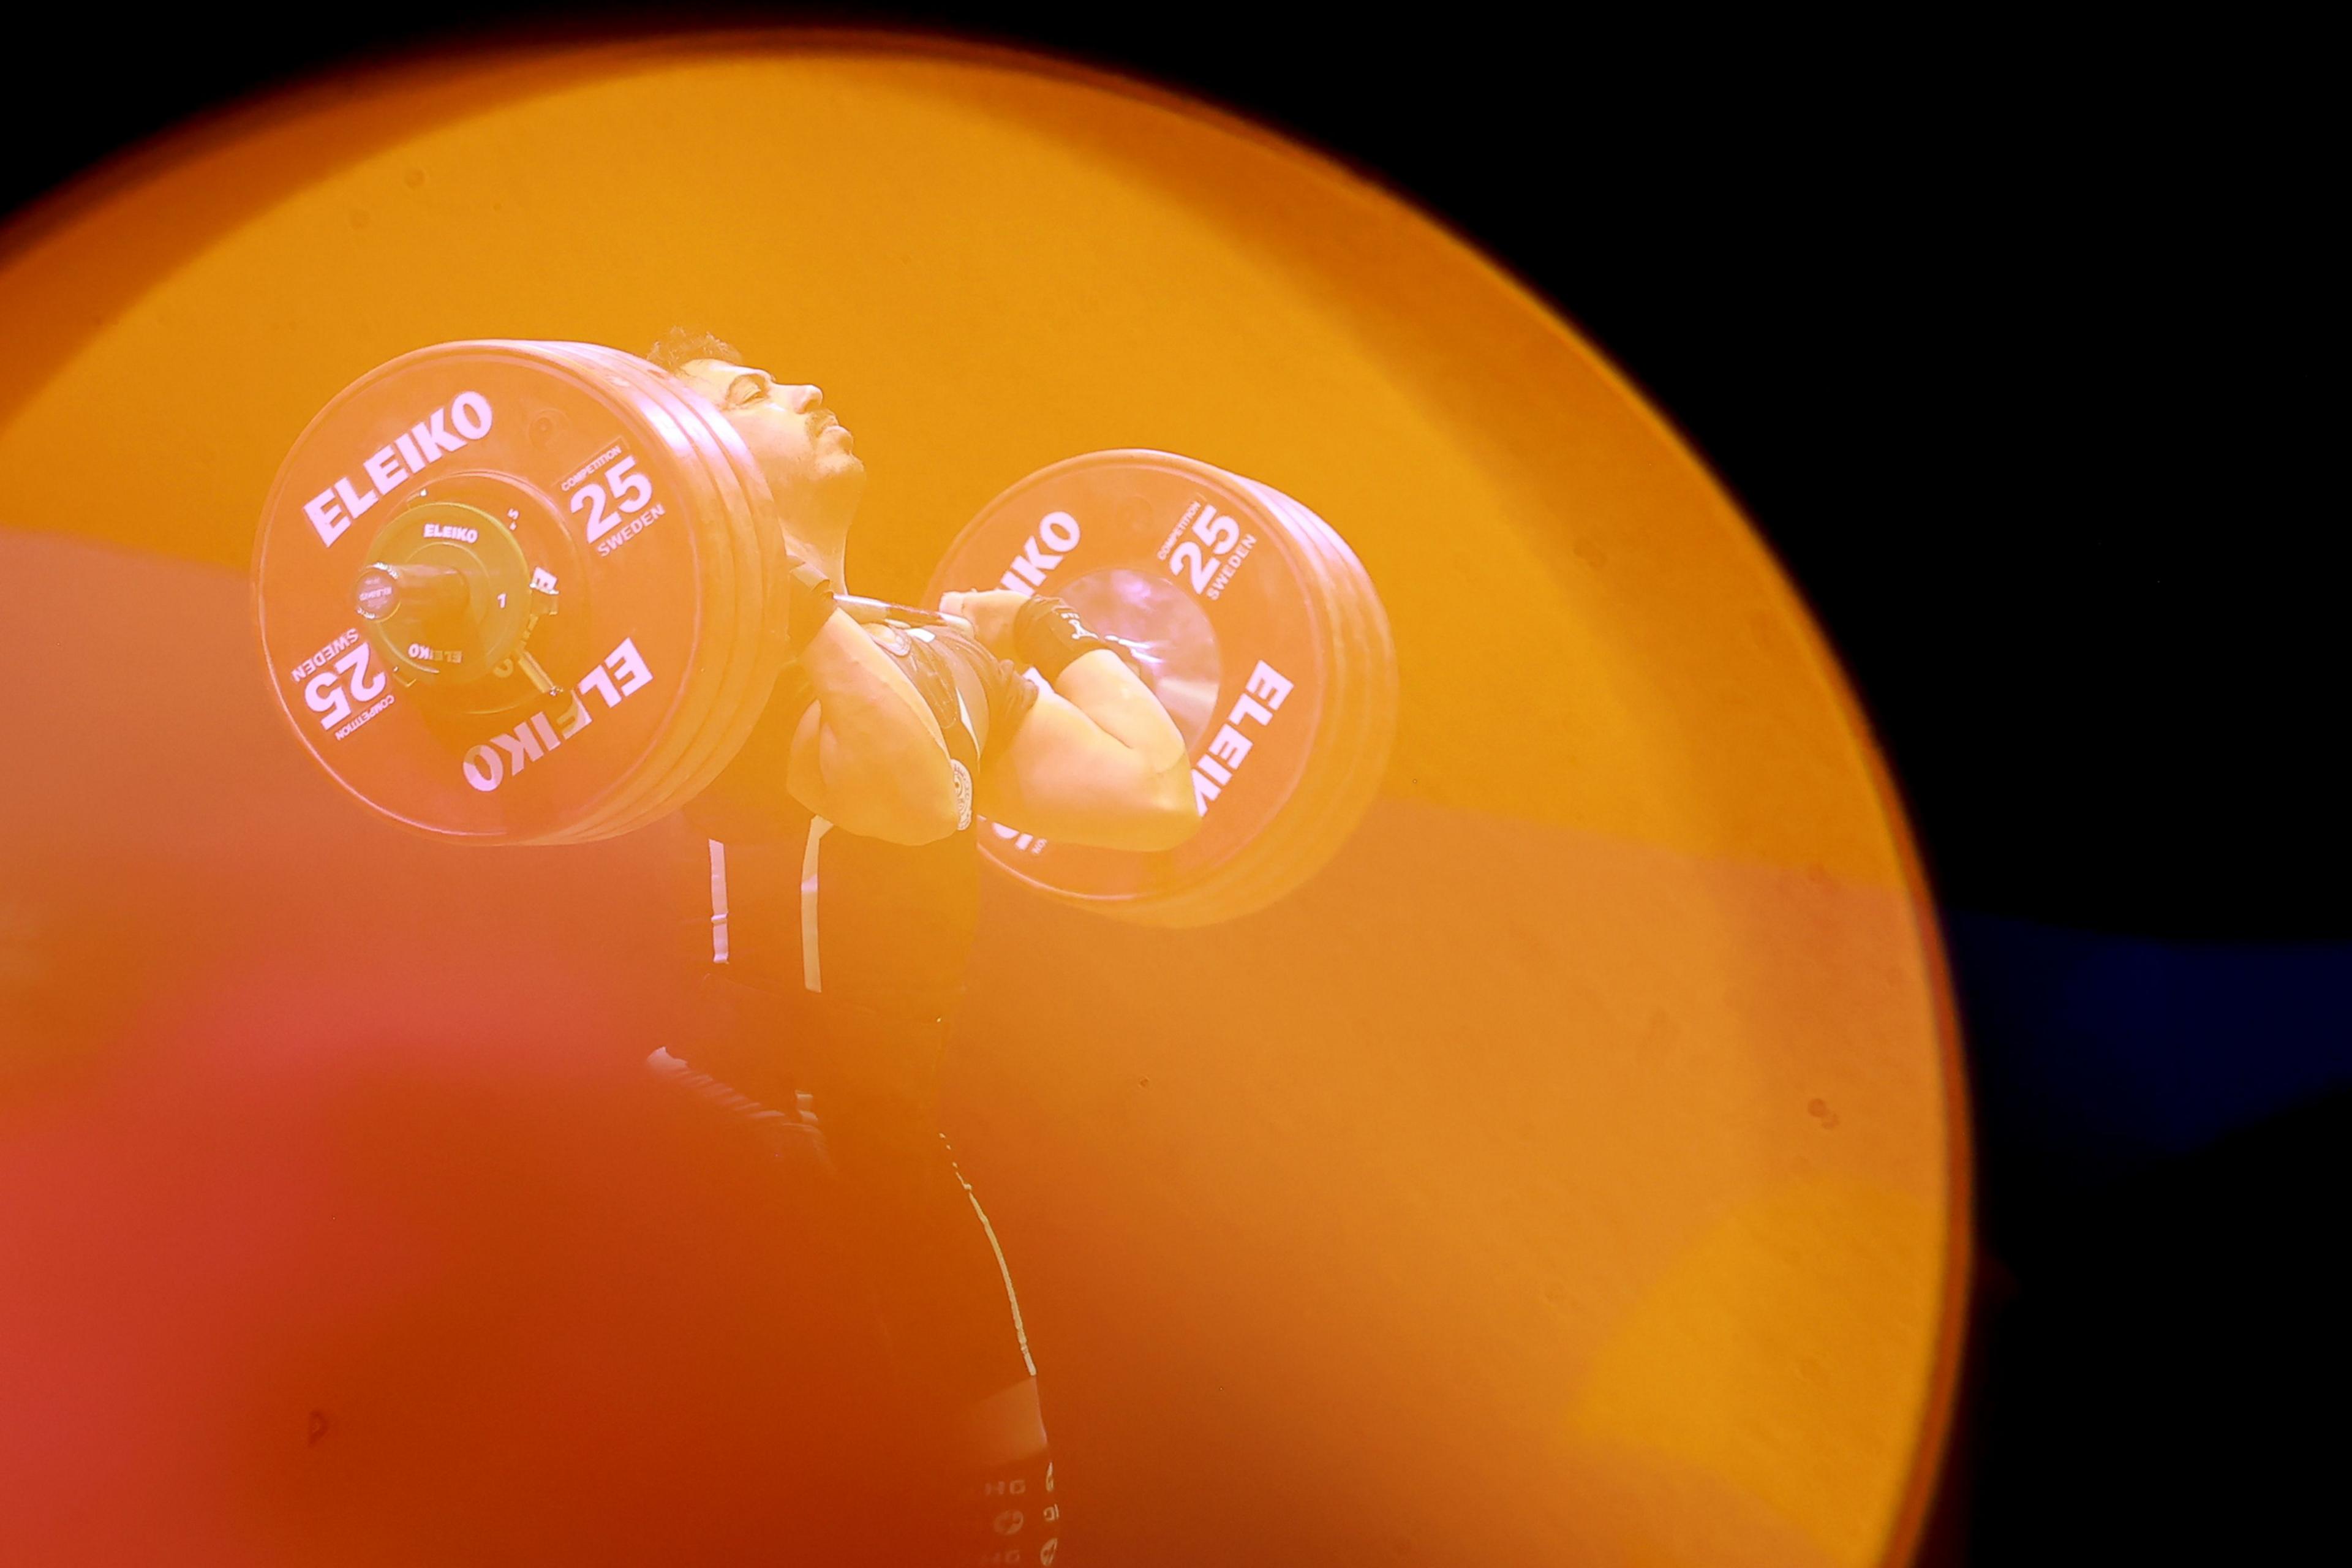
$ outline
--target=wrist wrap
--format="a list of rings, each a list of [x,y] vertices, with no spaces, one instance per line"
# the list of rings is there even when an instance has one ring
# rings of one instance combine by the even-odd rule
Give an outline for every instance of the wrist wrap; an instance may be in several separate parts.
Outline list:
[[[794,559],[785,586],[787,616],[787,642],[793,656],[798,658],[835,611],[836,590],[817,566]]]
[[[1034,595],[1023,602],[1014,615],[1012,638],[1020,659],[1035,667],[1049,681],[1058,679],[1064,670],[1079,657],[1097,648],[1116,648],[1117,645],[1089,629],[1064,600],[1045,595]]]

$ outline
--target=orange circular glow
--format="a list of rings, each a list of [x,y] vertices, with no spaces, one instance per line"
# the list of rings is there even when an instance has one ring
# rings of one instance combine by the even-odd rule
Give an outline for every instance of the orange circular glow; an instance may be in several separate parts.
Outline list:
[[[1967,1258],[1966,1114],[1932,912],[1878,753],[1822,637],[1754,531],[1666,423],[1555,315],[1457,238],[1371,184],[1259,131],[1132,85],[987,52],[785,34],[455,58],[313,88],[200,128],[33,213],[0,252],[2,579],[35,533],[71,535],[66,564],[135,552],[150,599],[0,605],[94,645],[163,636],[187,592],[239,614],[260,503],[293,437],[359,373],[425,343],[478,337],[586,340],[638,352],[674,324],[713,330],[840,410],[871,475],[848,572],[857,592],[914,602],[950,540],[1008,483],[1070,454],[1136,447],[1189,454],[1293,495],[1342,533],[1380,588],[1402,671],[1397,733],[1377,802],[1336,858],[1300,891],[1235,923],[1152,931],[994,888],[950,1071],[948,1128],[1016,1268],[1088,1563],[1617,1563],[1712,1568],[1861,1568],[1908,1560],[1941,1449]],[[218,1333],[171,1331],[186,1270],[244,1268],[236,1233],[151,1274],[186,1229],[17,1226],[0,1238],[52,1261],[100,1247],[157,1365],[203,1363],[160,1416],[122,1389],[90,1396],[85,1446],[0,1409],[0,1456],[26,1487],[0,1509],[0,1541],[163,1543],[179,1562],[455,1561],[560,1538],[573,1563],[698,1537],[698,1503],[595,1468],[611,1428],[549,1416],[558,1491],[427,1467],[389,1415],[418,1380],[522,1376],[492,1357],[450,1372],[441,1320],[399,1315],[433,1278],[488,1298],[532,1261],[432,1249],[469,1200],[454,1186],[403,1198],[401,1244],[304,1308],[322,1321],[400,1325],[281,1365],[292,1446],[266,1451],[257,1373],[285,1293],[256,1289]],[[146,673],[181,691],[162,782],[268,768],[314,847],[352,841],[379,908],[436,909],[438,846],[384,847],[268,725],[205,716],[268,701],[247,643],[178,631],[138,658],[58,670],[106,700]],[[205,833],[121,826],[167,808],[93,768],[0,769],[0,810],[110,852],[304,868],[286,816]],[[22,1194],[69,1160],[77,1121],[179,1047],[97,1045],[91,1068],[0,1078],[0,1186]],[[557,1082],[634,1064],[658,1004],[639,996],[403,1068],[413,1082]],[[202,1038],[227,1053],[299,984],[185,976],[142,1039]],[[556,1497],[579,1535],[382,1535],[383,1510],[486,1520]],[[610,1372],[680,1430],[750,1390]],[[387,1133],[315,1156],[391,1184],[414,1162]],[[102,1366],[88,1312],[0,1293]],[[593,1230],[631,1201],[588,1181],[544,1200]],[[520,886],[595,886],[535,851],[499,851]],[[549,1352],[544,1386],[579,1392],[609,1373]],[[504,973],[488,926],[466,928],[465,975]],[[381,1473],[316,1481],[339,1436]],[[615,1222],[666,1269],[702,1258]],[[300,1385],[328,1365],[345,1369],[341,1405]],[[382,942],[425,944],[429,923],[385,921]]]

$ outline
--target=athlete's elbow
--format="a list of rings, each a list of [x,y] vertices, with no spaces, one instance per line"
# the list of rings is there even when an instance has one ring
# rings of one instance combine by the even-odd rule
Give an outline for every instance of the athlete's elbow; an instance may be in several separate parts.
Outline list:
[[[1200,828],[1200,817],[1188,805],[1182,811],[1157,811],[1136,824],[1134,848],[1151,851],[1173,850],[1189,841]]]
[[[1172,849],[1185,843],[1200,829],[1201,818],[1188,767],[1155,774],[1136,803],[1132,826],[1139,848],[1156,850]]]
[[[950,785],[937,790],[898,791],[894,798],[879,803],[882,830],[873,835],[904,845],[921,845],[947,837],[961,827],[962,816],[954,789]]]

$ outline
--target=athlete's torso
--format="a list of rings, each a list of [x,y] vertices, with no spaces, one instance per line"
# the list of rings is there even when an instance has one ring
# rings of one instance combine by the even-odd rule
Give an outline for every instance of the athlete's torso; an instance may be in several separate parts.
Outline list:
[[[950,628],[869,628],[935,715],[961,784],[958,829],[929,845],[898,846],[832,828],[785,788],[793,738],[813,697],[796,667],[782,679],[750,742],[724,774],[672,824],[700,998],[696,1022],[664,1047],[688,1065],[680,1079],[746,1116],[738,1124],[799,1140],[814,1130],[829,1183],[799,1191],[873,1300],[897,1374],[896,1419],[913,1437],[907,1454],[888,1457],[916,1481],[903,1506],[930,1512],[953,1562],[1031,1562],[1014,1540],[1037,1542],[1034,1562],[1058,1556],[1061,1508],[1037,1404],[1034,1364],[1002,1248],[940,1133],[935,1104],[945,1017],[960,992],[977,920],[979,876],[971,785],[987,758],[1007,743],[1036,699],[1034,687],[969,636]]]
[[[1019,672],[968,635],[950,626],[904,628],[895,624],[866,628],[930,708],[946,742],[961,805],[957,830],[929,844],[904,846],[850,834],[793,800],[785,786],[793,734],[814,696],[797,666],[787,669],[751,737],[726,772],[685,811],[690,845],[679,871],[695,914],[688,939],[698,965],[775,996],[917,1022],[944,1017],[960,993],[977,920],[978,881],[972,786],[986,760],[1009,741],[1036,696]]]

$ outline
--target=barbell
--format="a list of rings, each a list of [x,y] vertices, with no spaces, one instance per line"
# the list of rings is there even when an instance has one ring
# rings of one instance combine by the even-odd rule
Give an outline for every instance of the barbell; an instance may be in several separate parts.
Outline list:
[[[292,445],[265,504],[254,556],[255,616],[276,700],[310,757],[361,805],[397,825],[438,838],[496,844],[579,843],[632,831],[677,809],[712,781],[744,742],[786,660],[786,545],[776,505],[759,464],[720,411],[648,361],[589,343],[475,340],[418,349],[365,374],[329,402]],[[1045,895],[1150,924],[1194,925],[1234,917],[1277,900],[1323,865],[1370,807],[1393,733],[1398,682],[1387,616],[1360,561],[1319,516],[1272,487],[1172,453],[1125,449],[1078,456],[1024,478],[986,504],[948,549],[925,595],[995,586],[1059,595],[1118,647],[1185,735],[1202,829],[1177,849],[1142,854],[1054,842],[995,823],[980,834],[986,859]],[[857,618],[919,624],[938,612],[845,597]]]

